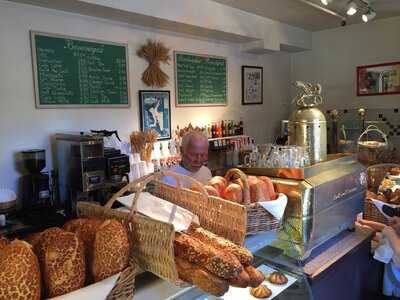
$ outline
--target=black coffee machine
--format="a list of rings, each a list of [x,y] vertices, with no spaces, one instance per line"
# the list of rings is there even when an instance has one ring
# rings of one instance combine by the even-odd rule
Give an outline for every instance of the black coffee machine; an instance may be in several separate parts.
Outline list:
[[[21,178],[21,190],[23,210],[27,212],[34,211],[39,211],[45,209],[49,209],[51,206],[51,196],[49,184],[49,176],[47,173],[41,172],[46,166],[45,151],[44,149],[35,149],[31,150],[23,151],[21,153],[22,165],[27,173]]]

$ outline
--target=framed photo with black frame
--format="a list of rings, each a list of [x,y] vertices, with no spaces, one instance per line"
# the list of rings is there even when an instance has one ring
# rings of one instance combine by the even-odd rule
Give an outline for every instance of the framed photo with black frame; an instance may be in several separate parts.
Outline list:
[[[242,66],[242,104],[244,105],[263,104],[263,67],[253,66]]]
[[[142,131],[152,129],[156,131],[159,135],[158,140],[166,140],[171,138],[171,116],[170,95],[170,91],[154,90],[139,90],[140,114],[140,127]]]

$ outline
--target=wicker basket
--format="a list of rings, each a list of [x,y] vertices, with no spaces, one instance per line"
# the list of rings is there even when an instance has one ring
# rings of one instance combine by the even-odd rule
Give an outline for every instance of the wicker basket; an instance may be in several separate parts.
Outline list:
[[[373,203],[370,199],[365,199],[364,203],[364,207],[363,218],[366,220],[378,222],[383,224],[388,225],[389,221],[378,209]]]
[[[178,193],[176,188],[172,186],[158,182],[154,191],[156,195],[187,209],[199,216],[201,225],[205,228],[234,242],[240,244],[244,243],[245,234],[254,234],[279,228],[280,223],[273,215],[268,212],[258,203],[250,203],[250,193],[246,175],[238,169],[232,169],[228,171],[227,176],[237,176],[241,178],[244,184],[244,205],[239,204],[214,196],[208,196],[202,185],[190,177],[191,182],[202,189],[201,193],[186,189],[181,189]],[[173,174],[178,177],[183,175],[177,174]]]
[[[136,262],[142,270],[151,272],[156,275],[168,281],[177,285],[183,285],[182,281],[178,277],[174,259],[174,250],[173,245],[175,234],[173,225],[149,218],[136,212],[136,207],[139,196],[149,182],[159,179],[164,174],[151,174],[128,184],[119,191],[103,206],[98,205],[86,202],[77,202],[78,216],[102,218],[111,218],[119,220],[126,225],[131,246],[131,261]],[[136,191],[131,210],[129,213],[125,211],[111,209],[114,202],[127,191]]]
[[[246,234],[255,234],[272,230],[277,229],[280,225],[280,221],[277,219],[260,205],[259,203],[251,203],[250,198],[250,190],[246,174],[237,168],[233,168],[228,171],[225,177],[228,181],[233,177],[240,178],[243,183],[243,199],[244,205],[242,205],[246,208],[247,216],[247,223]]]
[[[383,155],[388,149],[388,143],[387,139],[386,134],[382,132],[379,128],[374,125],[369,125],[365,130],[360,136],[357,143],[358,149],[358,159],[363,165],[369,166],[378,163]],[[367,135],[372,132],[374,132],[380,135],[380,138],[384,141],[372,141],[368,140],[364,141],[362,140],[364,136],[369,136]]]
[[[368,184],[368,190],[377,193],[380,185],[382,181],[390,170],[391,169],[400,167],[400,164],[395,164],[388,163],[384,164],[379,164],[373,165],[367,168]]]
[[[179,188],[169,185],[163,183],[159,180],[154,182],[154,189],[153,194],[172,203],[191,211],[199,217],[200,225],[204,228],[214,233],[230,240],[238,244],[242,245],[245,239],[247,218],[246,217],[246,207],[217,197],[209,196],[201,183],[194,179],[188,176],[171,172],[162,172],[163,175],[174,177]],[[182,188],[182,180],[188,181],[200,191],[200,192]]]

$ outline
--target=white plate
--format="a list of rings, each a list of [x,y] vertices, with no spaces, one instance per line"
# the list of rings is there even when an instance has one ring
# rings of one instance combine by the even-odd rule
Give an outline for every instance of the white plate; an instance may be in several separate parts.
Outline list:
[[[260,300],[259,298],[253,297],[250,293],[250,288],[239,288],[231,286],[226,294],[219,299],[228,300],[245,300],[249,299],[254,300]],[[276,285],[271,283],[266,279],[262,284],[266,285],[272,292],[272,295],[268,298],[264,298],[268,300],[275,298],[277,296],[290,286],[298,280],[296,278],[285,273],[285,275],[288,279],[287,283],[283,285]],[[260,265],[257,269],[264,273],[266,278],[268,275],[276,270],[266,265]]]

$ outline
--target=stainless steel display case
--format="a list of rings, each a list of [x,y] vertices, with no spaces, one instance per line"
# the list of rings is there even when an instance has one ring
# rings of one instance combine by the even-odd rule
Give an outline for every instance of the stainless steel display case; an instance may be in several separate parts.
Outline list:
[[[310,255],[312,250],[346,229],[351,228],[358,213],[362,212],[367,183],[365,169],[353,156],[330,156],[328,160],[302,169],[274,169],[250,167],[239,167],[247,174],[269,176],[273,181],[277,191],[286,194],[289,200],[285,212],[282,224],[278,231],[278,239],[273,245],[284,250],[286,255],[303,261]]]

